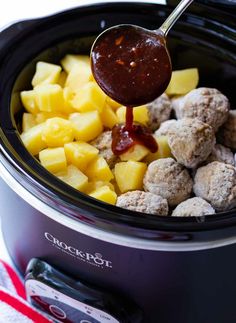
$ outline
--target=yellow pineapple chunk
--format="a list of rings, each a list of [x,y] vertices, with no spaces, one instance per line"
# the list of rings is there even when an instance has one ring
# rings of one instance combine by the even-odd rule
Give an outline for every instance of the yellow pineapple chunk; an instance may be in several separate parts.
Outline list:
[[[177,70],[172,72],[172,74],[170,82],[165,92],[166,92],[167,95],[183,95],[196,88],[198,84],[199,80],[198,68],[188,68],[190,69]]]
[[[63,181],[74,188],[82,192],[85,192],[87,188],[88,184],[88,177],[79,170],[76,166],[72,165],[68,165],[66,169],[66,170],[56,173],[55,172],[55,176],[56,176]]]
[[[63,112],[65,114],[70,114],[74,112],[76,112],[77,111],[73,108],[72,101],[74,97],[74,92],[68,87],[64,87],[63,90],[64,103]]]
[[[34,87],[40,84],[56,84],[60,76],[61,68],[59,65],[57,65],[45,62],[39,61],[36,65],[36,71],[33,77],[32,82],[32,86]]]
[[[113,191],[115,191],[114,185],[110,182],[106,181],[91,181],[90,183],[89,181],[86,191],[86,193],[90,193],[98,188],[102,187],[103,186],[107,186]]]
[[[99,156],[99,157],[94,160],[90,163],[85,171],[85,173],[89,178],[90,180],[94,180],[109,181],[114,178],[113,174],[109,166],[104,158]]]
[[[166,136],[159,136],[154,138],[156,139],[158,145],[158,149],[157,152],[153,153],[149,152],[149,153],[145,158],[145,162],[149,163],[153,161],[161,158],[165,158],[172,157],[171,149],[170,148],[168,142],[168,137]]]
[[[35,95],[36,103],[38,106],[40,111],[45,112],[61,112],[63,111],[64,103],[63,91],[61,87],[57,84],[43,84],[35,87],[34,92],[35,90]]]
[[[136,144],[130,148],[124,153],[120,155],[120,159],[123,161],[133,160],[134,161],[139,161],[143,159],[143,158],[149,154],[149,150],[144,146],[139,144]]]
[[[60,75],[58,79],[57,84],[59,84],[62,88],[66,85],[65,84],[67,77],[67,73],[65,71],[61,71]]]
[[[63,147],[60,147],[56,148],[48,148],[43,150],[39,152],[39,159],[43,167],[45,167],[48,171],[52,173],[56,173],[60,171],[66,170],[67,163],[65,154],[64,149]]]
[[[70,71],[66,79],[65,86],[70,88],[73,92],[76,92],[82,87],[89,82],[92,81],[92,74],[91,69],[89,65],[82,65],[79,67],[75,68]]]
[[[142,162],[132,161],[128,161],[126,162],[121,162],[116,164],[115,167],[115,177],[118,187],[122,194],[123,193],[128,191],[137,190],[142,190],[143,188],[143,178],[147,168],[146,164]]]
[[[117,194],[112,190],[111,190],[109,186],[103,186],[96,189],[90,193],[89,192],[89,196],[90,196],[97,199],[107,203],[115,205],[116,203],[117,198]]]
[[[103,111],[101,113],[101,119],[104,126],[105,127],[111,129],[118,123],[118,118],[116,114],[111,107],[107,104],[105,104]]]
[[[72,142],[74,139],[74,130],[73,126],[71,122],[65,119],[59,117],[55,117],[47,120],[43,128],[42,135],[42,139],[44,140],[48,147],[58,147],[62,146],[66,143]]]
[[[102,133],[103,128],[101,120],[98,111],[89,111],[91,112],[77,113],[73,113],[69,116],[69,120],[74,124],[75,136],[76,140],[81,141],[79,140],[86,141],[90,141],[94,139],[100,134]]]
[[[42,149],[46,148],[46,144],[42,139],[42,132],[44,125],[45,124],[40,124],[31,128],[27,131],[22,133],[21,136],[21,140],[22,140],[24,145],[27,149],[32,155],[37,155]]]
[[[88,83],[81,87],[76,93],[74,98],[71,103],[74,109],[80,112],[86,112],[90,111],[95,110],[99,111],[101,113],[104,107],[105,102],[106,98],[106,95],[99,87],[95,82],[88,82]]]
[[[39,124],[44,122],[49,119],[56,117],[67,119],[66,115],[61,114],[63,113],[53,112],[40,112],[35,115],[36,123]]]
[[[37,125],[36,118],[37,117],[33,114],[29,113],[23,113],[22,122],[22,131],[25,132],[27,131],[34,126]]]
[[[109,97],[107,95],[106,102],[113,110],[117,110],[120,106],[121,108],[121,104],[115,101]]]
[[[35,91],[34,90],[31,90],[27,91],[22,91],[20,94],[21,100],[23,105],[27,112],[34,114],[38,113],[39,111],[39,109],[36,103],[35,95]]]
[[[90,66],[90,60],[89,56],[85,55],[78,55],[68,54],[61,60],[61,64],[64,70],[68,73],[75,69],[80,69],[81,66]]]
[[[89,163],[94,159],[96,158],[99,152],[95,147],[85,142],[79,141],[81,142],[71,142],[64,145],[64,146],[66,157],[68,164],[72,164],[79,168],[80,170],[84,171]]]
[[[134,122],[137,122],[145,125],[147,124],[149,120],[148,109],[147,107],[143,105],[143,106],[134,107],[133,110],[133,117]],[[117,109],[116,113],[119,121],[119,123],[124,123],[126,119],[126,107],[122,106],[121,107]]]

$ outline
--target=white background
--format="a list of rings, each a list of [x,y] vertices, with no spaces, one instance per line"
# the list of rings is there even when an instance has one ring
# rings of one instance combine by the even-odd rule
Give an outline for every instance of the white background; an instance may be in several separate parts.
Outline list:
[[[56,12],[86,4],[93,3],[110,2],[114,2],[114,0],[38,0],[40,1],[32,0],[9,0],[5,1],[1,0],[0,5],[0,30],[6,27],[12,23],[23,19],[27,19],[49,15]],[[0,229],[0,259],[7,261],[8,263],[12,263],[11,262],[4,244],[3,238]],[[133,0],[135,2],[139,2],[160,3],[165,4],[166,0],[151,0],[147,1],[143,0]],[[127,0],[116,0],[120,2]]]

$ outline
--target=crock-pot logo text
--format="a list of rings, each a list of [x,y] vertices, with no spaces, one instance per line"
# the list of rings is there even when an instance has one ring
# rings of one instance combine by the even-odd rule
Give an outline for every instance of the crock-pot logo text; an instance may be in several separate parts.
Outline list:
[[[102,254],[98,253],[92,254],[78,249],[62,241],[55,237],[51,234],[47,232],[44,233],[45,238],[53,244],[53,246],[70,255],[80,260],[95,266],[103,268],[104,267],[112,268],[112,262],[104,259],[102,258]]]

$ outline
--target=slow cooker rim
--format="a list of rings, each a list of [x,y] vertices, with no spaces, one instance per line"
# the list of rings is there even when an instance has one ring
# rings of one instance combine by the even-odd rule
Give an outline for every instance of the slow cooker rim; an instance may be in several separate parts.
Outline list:
[[[185,230],[187,229],[195,231],[213,230],[219,226],[225,225],[226,226],[232,225],[232,218],[235,218],[235,225],[236,223],[236,218],[233,214],[235,210],[229,210],[231,211],[222,212],[215,215],[211,215],[204,217],[205,221],[200,224],[197,218],[174,218],[170,217],[166,218],[162,216],[155,217],[153,225],[157,225],[158,223],[158,228],[154,228],[160,231],[161,224],[166,221],[164,228],[171,231],[180,230],[179,226],[183,226],[183,224],[187,224],[181,229]],[[100,213],[100,211],[110,212],[113,217],[113,213],[116,219],[111,219],[112,222],[116,223],[117,217],[119,217],[119,222],[123,222],[123,219],[125,225],[131,225],[124,217],[128,218],[132,217],[135,223],[134,227],[141,225],[143,229],[143,225],[147,218],[151,221],[148,216],[140,217],[140,213],[124,209],[119,208],[115,206],[109,205],[94,199],[79,192],[75,192],[78,196],[83,198],[83,203],[86,202],[86,204],[92,204],[93,208]],[[74,190],[63,183],[58,180],[52,175],[47,172],[41,167],[42,174],[45,174],[45,178],[49,178],[51,182],[57,181],[56,185],[74,195]],[[50,19],[65,12],[63,11],[62,13],[58,13],[47,17],[36,19],[35,22]],[[25,150],[24,154],[26,159],[31,160],[33,164],[37,161]],[[131,5],[130,1],[124,2],[115,2],[109,5],[113,7],[116,5]],[[20,170],[18,166],[17,172],[22,171],[22,178],[29,181],[29,177],[25,177],[25,169],[23,166]],[[83,6],[83,10],[94,9],[97,5],[92,4],[88,6]],[[34,184],[41,177],[35,177],[31,171],[31,178],[30,183],[33,179]],[[146,7],[153,6],[160,6],[157,4],[149,3],[145,3]],[[6,160],[11,163],[10,159],[14,156],[9,157],[11,154],[7,156],[5,151],[5,156]],[[136,3],[135,5],[142,7],[144,3]],[[98,6],[107,5],[107,3],[102,3]],[[70,12],[74,12],[74,9],[71,9]],[[6,145],[4,149],[8,149]],[[226,217],[222,220],[222,216]],[[39,182],[40,186],[43,183]],[[7,153],[10,153],[9,149]],[[3,141],[2,144],[4,146]],[[229,220],[229,224],[227,220]],[[107,220],[107,214],[106,217]]]

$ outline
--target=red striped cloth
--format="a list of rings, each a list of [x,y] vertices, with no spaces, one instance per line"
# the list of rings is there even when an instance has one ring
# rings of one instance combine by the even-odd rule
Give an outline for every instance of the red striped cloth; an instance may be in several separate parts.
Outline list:
[[[52,323],[52,321],[30,305],[26,300],[25,289],[23,284],[17,273],[7,264],[0,260],[0,323]]]

